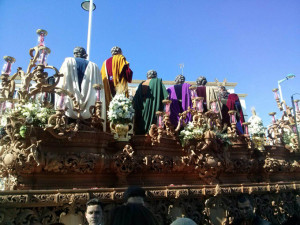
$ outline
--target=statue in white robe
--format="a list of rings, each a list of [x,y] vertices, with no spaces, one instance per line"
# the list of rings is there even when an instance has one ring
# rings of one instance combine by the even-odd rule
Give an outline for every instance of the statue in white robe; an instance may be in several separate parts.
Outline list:
[[[86,60],[87,55],[85,49],[81,47],[76,47],[74,50],[74,57],[69,57],[65,59],[60,69],[60,73],[64,74],[64,77],[60,81],[57,86],[64,89],[69,91],[74,95],[80,106],[80,115],[82,119],[87,119],[91,117],[90,110],[89,112],[90,106],[95,105],[96,97],[96,91],[93,87],[94,84],[98,84],[102,85],[102,81],[100,71],[97,65],[90,61]],[[78,113],[73,110],[73,102],[69,97],[65,97],[64,103],[66,108],[66,115],[71,118],[77,119]],[[105,96],[104,89],[101,89],[100,94],[100,100],[102,103],[102,108],[101,113],[104,120],[104,132],[106,129],[106,111]],[[56,95],[55,102],[56,107],[58,107],[60,100],[60,96]]]

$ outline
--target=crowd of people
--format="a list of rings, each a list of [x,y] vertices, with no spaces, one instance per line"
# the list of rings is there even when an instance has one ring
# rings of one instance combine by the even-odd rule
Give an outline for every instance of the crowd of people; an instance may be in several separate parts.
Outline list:
[[[145,206],[145,200],[146,196],[145,194],[145,190],[140,187],[136,186],[130,186],[124,194],[124,204],[117,206],[110,211],[108,217],[104,222],[103,208],[102,204],[99,199],[95,198],[89,200],[86,204],[85,218],[88,224],[89,225],[160,225],[157,219],[153,213]],[[194,221],[188,218],[178,218],[172,222],[171,225],[197,225]],[[64,225],[64,223],[58,222],[50,225]]]
[[[170,120],[174,127],[177,127],[180,113],[187,110],[192,107],[192,97],[203,97],[203,108],[204,112],[210,109],[212,102],[217,100],[217,105],[223,123],[230,123],[228,113],[229,110],[237,110],[237,126],[240,133],[243,133],[241,125],[244,120],[242,108],[237,94],[230,94],[223,85],[217,93],[213,87],[206,86],[207,81],[205,77],[200,76],[196,81],[197,87],[193,93],[190,89],[191,85],[185,82],[185,77],[179,74],[175,79],[175,85],[166,89],[160,77],[159,79],[156,70],[149,70],[147,73],[147,79],[140,83],[133,98],[133,103],[135,111],[135,134],[140,135],[147,134],[152,124],[155,124],[157,119],[156,114],[157,111],[163,111],[164,107],[162,100],[167,99],[173,100],[170,107]],[[120,48],[116,46],[111,49],[112,56],[104,61],[100,71],[96,64],[86,59],[87,55],[85,49],[81,47],[76,47],[73,52],[74,56],[66,58],[61,67],[60,72],[65,75],[59,82],[57,87],[65,89],[72,93],[76,98],[80,107],[80,115],[83,119],[87,119],[91,117],[90,108],[95,102],[96,91],[92,86],[99,83],[102,87],[99,99],[102,103],[102,117],[106,122],[106,114],[109,107],[109,104],[114,96],[119,93],[124,93],[128,98],[128,85],[132,80],[133,73]],[[71,118],[78,119],[78,111],[75,112],[73,102],[69,99],[65,100],[66,115]],[[192,121],[190,113],[186,118],[186,122]],[[55,106],[59,105],[60,99],[57,95]]]
[[[89,200],[86,204],[86,209],[85,216],[86,220],[89,225],[160,225],[160,222],[147,206],[146,201],[145,203],[146,197],[145,191],[143,188],[136,186],[131,186],[124,192],[124,203],[110,210],[107,217],[105,220],[101,202],[95,198]],[[271,225],[271,223],[256,214],[252,198],[246,194],[237,195],[237,206],[239,217],[234,219],[230,224],[235,225]],[[190,218],[184,217],[180,215],[171,222],[170,225],[197,225],[197,223]],[[296,225],[300,224],[299,216],[295,215],[285,221],[284,225]],[[54,225],[65,225],[62,223],[55,223]]]

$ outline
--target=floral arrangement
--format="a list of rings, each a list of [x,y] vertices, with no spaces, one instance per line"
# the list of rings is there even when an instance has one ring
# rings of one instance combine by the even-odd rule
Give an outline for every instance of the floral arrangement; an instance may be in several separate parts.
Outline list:
[[[128,99],[124,94],[116,94],[110,103],[108,113],[108,117],[111,122],[115,124],[119,123],[123,124],[128,123],[132,121],[134,115],[134,111],[132,103],[132,100]]]
[[[204,133],[209,130],[207,126],[206,125],[200,126],[202,127],[196,126],[195,126],[193,122],[189,122],[180,133],[179,136],[181,144],[183,147],[187,145],[193,140],[200,140],[204,138]],[[217,140],[222,143],[232,144],[229,139],[227,134],[220,133],[219,131],[213,130],[212,130],[216,135]]]
[[[194,126],[195,125],[191,122],[189,122],[180,133],[179,136],[181,143],[182,146],[186,146],[191,140],[195,139],[197,140],[203,138],[204,132],[205,132],[205,128],[203,127],[199,128]]]
[[[264,136],[265,134],[266,129],[263,125],[263,123],[262,119],[255,114],[251,116],[248,121],[250,123],[248,127],[249,129],[249,133],[253,136]]]
[[[296,134],[290,130],[285,128],[283,130],[283,143],[287,146],[285,147],[289,147],[293,149],[297,149],[297,140],[298,138]]]
[[[31,125],[44,128],[48,122],[48,118],[52,115],[55,114],[55,110],[52,108],[44,107],[38,102],[28,102],[24,104],[18,104],[20,103],[15,104],[13,108],[11,109],[6,109],[5,113],[1,115],[1,121],[0,128],[6,127],[8,118],[17,118],[24,121],[24,125],[20,128],[20,133],[23,138],[26,127],[25,125]]]

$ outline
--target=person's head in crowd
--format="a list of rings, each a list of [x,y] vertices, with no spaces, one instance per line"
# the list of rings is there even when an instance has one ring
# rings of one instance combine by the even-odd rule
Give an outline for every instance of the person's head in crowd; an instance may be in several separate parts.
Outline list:
[[[252,199],[247,195],[239,195],[237,199],[237,206],[239,211],[242,218],[246,220],[250,220],[254,218],[255,216],[253,204]]]
[[[99,199],[93,198],[95,199],[90,199],[86,204],[86,209],[85,216],[89,225],[97,225],[101,224],[102,220],[102,210],[101,201],[100,203]]]
[[[144,200],[146,196],[145,194],[145,190],[142,188],[138,186],[131,186],[125,191],[124,195],[124,199],[126,203],[135,203],[144,205]]]
[[[300,196],[297,196],[296,199],[296,205],[294,206],[294,210],[295,210],[293,215],[285,221],[282,225],[300,225],[300,213],[299,215],[300,207]]]
[[[51,223],[53,224],[49,224],[52,225],[66,225],[63,223]]]
[[[188,218],[178,218],[172,222],[171,225],[197,225],[196,222],[195,223],[192,219]]]
[[[296,214],[291,217],[287,219],[288,220],[284,222],[283,225],[300,225],[300,215],[296,215]]]
[[[130,203],[128,204],[117,207],[114,211],[113,209],[112,213],[111,213],[109,221],[107,225],[157,225],[159,224],[153,213],[141,204]]]
[[[180,74],[176,76],[175,80],[175,84],[183,84],[185,81],[185,76],[184,76]]]

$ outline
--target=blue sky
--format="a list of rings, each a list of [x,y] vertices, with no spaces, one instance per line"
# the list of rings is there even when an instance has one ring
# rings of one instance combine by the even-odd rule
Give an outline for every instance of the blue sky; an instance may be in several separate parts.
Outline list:
[[[172,80],[180,73],[179,64],[184,62],[184,73],[186,80],[193,81],[200,75],[206,76],[208,81],[222,80],[226,77],[228,82],[237,82],[236,93],[248,93],[246,100],[249,116],[252,105],[254,107],[266,126],[270,121],[268,113],[277,109],[273,96],[272,88],[277,87],[277,81],[283,78],[290,73],[294,73],[296,78],[282,83],[283,96],[291,106],[290,97],[293,93],[300,93],[300,0],[165,0],[132,0],[128,1],[120,0],[94,0],[97,7],[93,14],[93,21],[90,59],[101,66],[103,61],[110,56],[111,47],[117,45],[121,47],[134,73],[134,79],[145,79],[147,70],[155,69],[163,80]],[[88,12],[82,10],[81,5],[82,0],[0,0],[0,56],[9,55],[16,57],[16,62],[13,67],[13,73],[20,65],[25,71],[29,61],[28,49],[37,44],[37,36],[35,32],[39,27],[47,30],[46,44],[52,51],[48,59],[49,64],[59,68],[65,57],[72,56],[72,51],[75,46],[86,46],[88,23]],[[294,97],[300,99],[300,94]]]

